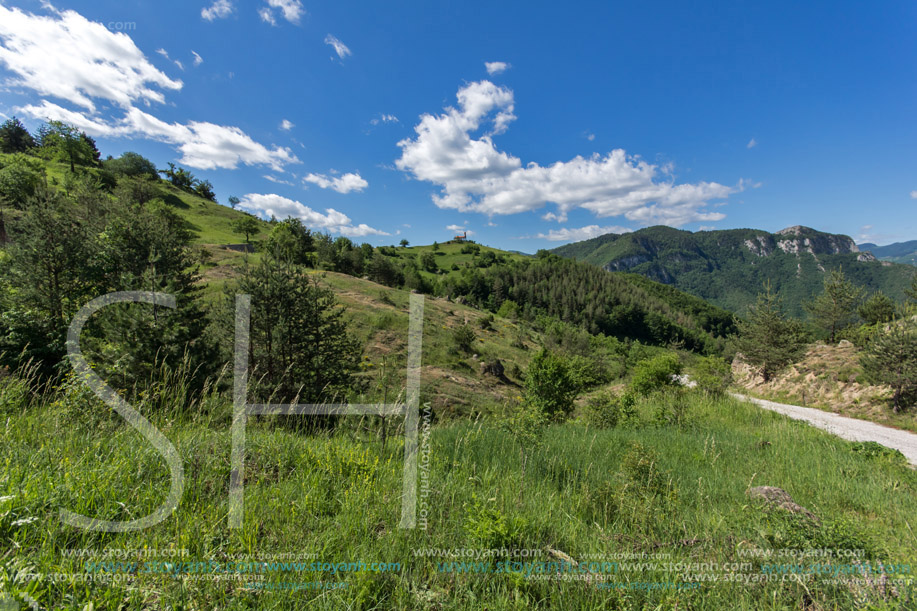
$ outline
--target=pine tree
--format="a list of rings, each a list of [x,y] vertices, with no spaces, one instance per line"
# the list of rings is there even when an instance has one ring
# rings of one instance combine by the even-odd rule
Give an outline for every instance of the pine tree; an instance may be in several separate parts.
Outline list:
[[[787,319],[784,315],[779,297],[771,292],[771,287],[767,283],[765,292],[758,295],[756,304],[749,307],[749,317],[745,320],[736,320],[739,332],[735,340],[735,347],[747,364],[760,368],[765,383],[769,381],[773,375],[796,360],[803,352],[805,345],[804,335],[800,322],[794,319]]]
[[[854,322],[858,304],[862,301],[863,291],[847,280],[842,270],[834,270],[824,278],[824,291],[805,306],[806,310],[812,314],[815,320],[816,324],[829,333],[829,343],[834,343],[838,332],[849,326]]]
[[[258,267],[248,268],[240,279],[237,292],[251,295],[252,310],[250,332],[253,391],[258,400],[282,403],[297,400],[304,403],[317,403],[334,400],[343,401],[351,387],[352,377],[360,358],[359,343],[350,336],[341,310],[331,289],[323,287],[301,267],[266,258]],[[231,298],[227,310],[231,321],[233,309]]]
[[[913,404],[917,393],[917,324],[912,320],[893,322],[871,340],[861,358],[861,363],[866,373],[873,381],[890,386],[893,390],[893,408],[896,413]]]
[[[869,325],[888,322],[892,320],[895,316],[895,304],[890,298],[880,291],[879,291],[864,302],[857,310],[860,317]]]

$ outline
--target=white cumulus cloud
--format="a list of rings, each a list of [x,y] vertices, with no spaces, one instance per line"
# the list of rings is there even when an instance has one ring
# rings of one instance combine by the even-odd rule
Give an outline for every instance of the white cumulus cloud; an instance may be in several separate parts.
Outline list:
[[[331,45],[334,49],[339,59],[343,59],[348,56],[352,55],[351,51],[344,43],[334,36],[328,33],[324,40],[325,44]]]
[[[269,148],[255,141],[238,127],[219,125],[207,122],[169,123],[136,108],[132,108],[119,120],[111,122],[66,109],[45,100],[40,106],[30,105],[17,109],[27,115],[42,119],[60,120],[74,125],[92,136],[133,138],[142,137],[172,144],[182,154],[179,163],[198,169],[235,169],[239,164],[250,165],[266,165],[277,171],[282,171],[284,165],[300,162],[289,148],[279,147]]]
[[[267,0],[267,6],[263,7],[259,10],[259,14],[263,20],[273,25],[276,25],[275,13],[281,14],[283,18],[292,23],[298,24],[302,16],[305,12],[304,8],[300,0]]]
[[[504,72],[511,67],[509,63],[503,62],[498,61],[496,62],[485,62],[485,67],[489,75],[501,74],[500,73]]]
[[[212,21],[228,17],[233,12],[234,8],[230,0],[215,0],[211,6],[202,9],[201,14],[202,18],[208,21]]]
[[[60,120],[74,125],[92,136],[135,138],[147,138],[171,144],[181,153],[180,163],[200,169],[235,168],[240,164],[269,166],[278,171],[285,165],[299,161],[288,148],[269,148],[255,141],[237,127],[218,125],[209,122],[167,123],[136,107],[136,103],[166,102],[163,90],[181,90],[182,83],[169,78],[152,65],[127,34],[109,31],[103,24],[90,21],[73,11],[54,12],[49,16],[40,16],[0,6],[0,65],[6,65],[16,76],[8,85],[30,89],[44,97],[61,98],[80,109],[66,108],[47,99],[21,107],[19,111],[34,118]],[[96,105],[98,100],[109,102],[122,109],[120,116],[103,116]],[[156,52],[168,58],[164,48]]]
[[[914,190],[910,192],[910,197],[913,199],[917,199],[917,190]]]
[[[284,119],[279,126],[281,130],[288,131],[290,131],[295,125],[290,121],[286,119]]]
[[[193,63],[195,67],[200,65],[205,62],[204,61],[202,57],[196,52],[193,49],[191,52],[194,58]]]
[[[356,173],[346,173],[339,177],[332,177],[322,174],[309,173],[303,180],[316,185],[323,189],[331,189],[339,193],[346,194],[354,191],[361,192],[368,186],[368,182]]]
[[[184,85],[181,81],[171,79],[151,64],[129,36],[122,32],[112,32],[101,23],[93,22],[72,10],[57,12],[49,16],[40,16],[0,5],[0,64],[16,75],[6,83],[15,87],[24,87],[35,91],[39,94],[65,100],[92,111],[96,108],[93,98],[106,100],[126,109],[138,101],[163,103],[166,99],[161,89],[178,90]]]
[[[573,208],[587,209],[599,217],[623,216],[630,220],[648,224],[659,223],[678,226],[695,221],[713,221],[725,218],[725,214],[703,210],[710,200],[721,199],[742,189],[716,183],[674,184],[666,171],[617,149],[604,156],[577,157],[545,166],[532,162],[524,165],[521,159],[496,148],[493,138],[504,131],[515,118],[513,91],[485,80],[471,83],[458,89],[458,107],[448,107],[439,115],[424,114],[415,128],[416,138],[399,141],[402,153],[395,166],[416,178],[439,186],[441,191],[432,198],[439,208],[478,212],[489,215],[511,214],[539,209],[549,203],[556,204],[560,218]]]
[[[252,193],[242,197],[239,206],[243,209],[255,214],[267,217],[274,216],[279,219],[292,217],[301,219],[306,226],[312,229],[319,229],[351,237],[361,237],[371,235],[390,235],[389,233],[373,228],[363,223],[355,225],[348,216],[332,208],[326,209],[324,214],[314,210],[298,201],[292,200],[276,194],[256,194]]]
[[[758,144],[755,138],[752,138],[747,144],[747,148],[750,149],[755,148]]]

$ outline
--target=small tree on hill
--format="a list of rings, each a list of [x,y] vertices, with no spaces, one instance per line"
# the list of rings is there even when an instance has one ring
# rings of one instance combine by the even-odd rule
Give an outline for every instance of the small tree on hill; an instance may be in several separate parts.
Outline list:
[[[824,291],[811,302],[806,304],[806,308],[814,317],[816,324],[828,332],[830,342],[834,343],[838,332],[849,326],[854,322],[858,304],[862,301],[863,291],[847,280],[842,270],[834,270],[824,278]]]
[[[893,322],[874,337],[861,357],[861,363],[867,375],[873,381],[890,386],[893,390],[893,409],[896,413],[913,404],[917,395],[917,324],[912,320]]]
[[[40,129],[40,145],[47,155],[56,156],[69,163],[71,173],[75,172],[75,165],[91,166],[98,165],[100,155],[94,140],[74,126],[58,121],[50,121]]]
[[[402,239],[400,242],[400,246],[403,248],[407,247],[409,245],[409,241],[406,239]]]
[[[212,183],[208,180],[204,180],[197,183],[194,188],[194,192],[199,196],[212,202],[216,202],[216,196],[214,192]]]
[[[250,237],[258,233],[260,226],[258,220],[254,217],[247,214],[231,222],[231,228],[234,233],[245,235],[245,243],[250,245]]]
[[[7,153],[24,153],[35,147],[36,143],[31,135],[22,123],[15,116],[0,125],[0,152]]]
[[[768,283],[765,293],[759,294],[755,305],[749,307],[748,319],[736,321],[739,332],[735,339],[735,348],[750,366],[759,367],[765,383],[769,381],[773,375],[796,360],[803,352],[805,345],[805,337],[800,322],[794,319],[787,319],[784,315],[779,297],[772,293]]]

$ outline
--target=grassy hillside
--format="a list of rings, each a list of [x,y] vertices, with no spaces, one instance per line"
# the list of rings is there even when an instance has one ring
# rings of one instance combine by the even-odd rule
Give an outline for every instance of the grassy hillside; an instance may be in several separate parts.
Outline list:
[[[187,223],[188,228],[193,232],[195,243],[208,245],[241,243],[244,238],[239,234],[233,232],[230,227],[231,222],[245,213],[203,198],[173,186],[167,180],[161,179],[155,182],[157,191],[155,195],[173,208]],[[65,190],[73,179],[68,164],[52,160],[40,160],[44,166],[47,179],[52,186]],[[80,167],[79,174],[94,177],[97,181],[101,173],[100,169]],[[270,226],[262,221],[263,232],[252,239],[264,238]]]
[[[611,234],[557,248],[552,252],[616,271],[628,271],[667,284],[743,315],[767,281],[784,300],[787,312],[795,316],[803,316],[802,304],[820,290],[824,273],[839,268],[855,283],[871,293],[880,290],[897,300],[903,298],[903,289],[908,286],[914,271],[912,267],[877,261],[867,254],[858,253],[850,237],[822,233],[806,228],[792,228],[777,234],[749,229],[691,232],[664,227],[651,227],[627,234]]]

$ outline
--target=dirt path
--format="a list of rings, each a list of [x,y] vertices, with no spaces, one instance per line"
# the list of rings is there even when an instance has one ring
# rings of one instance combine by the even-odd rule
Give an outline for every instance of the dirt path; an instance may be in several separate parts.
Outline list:
[[[748,397],[744,395],[733,393],[735,398],[753,403],[765,409],[777,412],[794,419],[803,420],[816,427],[850,441],[873,441],[887,447],[899,450],[911,464],[917,466],[917,434],[887,427],[870,422],[846,417],[816,409],[778,403],[766,400]]]

